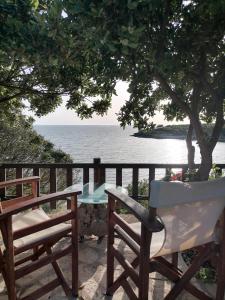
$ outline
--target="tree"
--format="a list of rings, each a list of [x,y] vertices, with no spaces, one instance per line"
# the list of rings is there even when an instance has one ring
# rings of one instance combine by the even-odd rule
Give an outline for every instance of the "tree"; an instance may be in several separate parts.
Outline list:
[[[64,9],[67,15],[66,19],[80,34],[80,39],[86,52],[89,56],[89,64],[92,64],[99,82],[109,82],[113,83],[118,79],[129,81],[130,98],[122,108],[119,117],[122,126],[130,124],[142,129],[153,125],[149,121],[155,114],[157,110],[162,109],[167,119],[182,120],[187,117],[190,121],[187,143],[189,152],[189,165],[193,168],[194,149],[192,145],[192,138],[194,130],[201,153],[201,165],[198,171],[198,179],[207,179],[212,165],[212,153],[215,147],[224,124],[225,74],[225,2],[221,0],[216,1],[212,0],[201,1],[197,0],[161,0],[96,1],[83,0],[81,1],[64,1]],[[202,122],[210,123],[214,122],[214,127],[210,137],[202,128]],[[102,89],[100,94],[104,95],[106,90]]]
[[[58,0],[54,1],[22,0],[12,1],[6,0],[0,2],[0,110],[5,102],[15,103],[16,99],[16,105],[23,105],[25,98],[28,102],[30,107],[38,116],[44,115],[52,111],[62,103],[62,96],[67,96],[68,101],[67,106],[71,108],[76,107],[77,114],[83,117],[90,117],[93,111],[102,114],[102,107],[109,106],[112,89],[110,83],[104,83],[105,90],[108,89],[103,98],[102,101],[89,99],[89,107],[86,105],[81,105],[81,101],[90,97],[94,97],[100,93],[101,89],[93,80],[94,76],[91,75],[93,71],[92,66],[87,63],[87,57],[78,33],[68,22],[65,11],[63,9],[63,1]]]
[[[153,126],[151,119],[160,108],[168,119],[182,120],[187,117],[190,121],[187,143],[189,154],[189,166],[193,168],[194,152],[192,138],[194,130],[199,146],[202,159],[198,174],[198,179],[207,179],[212,163],[212,154],[224,124],[224,106],[225,88],[224,84],[225,66],[224,54],[225,46],[225,0],[130,0],[124,1],[114,0],[96,1],[85,0],[67,1],[63,0],[49,1],[18,1],[12,4],[8,0],[1,4],[0,16],[3,21],[0,27],[0,103],[16,99],[20,100],[25,98],[29,101],[32,110],[41,115],[53,110],[60,104],[62,94],[68,95],[67,107],[73,109],[82,118],[91,117],[93,113],[104,114],[110,106],[110,102],[117,80],[129,81],[130,98],[120,112],[119,119],[122,126],[132,123],[136,127],[144,129]],[[203,122],[210,123],[214,122],[214,127],[211,135],[206,134],[202,126]]]
[[[50,142],[46,140],[33,129],[33,120],[31,117],[27,117],[22,114],[19,108],[11,107],[7,106],[6,113],[0,110],[0,163],[70,163],[74,162],[70,155],[57,148]],[[48,192],[49,186],[49,170],[42,170],[41,175],[41,192],[44,193]],[[59,191],[66,187],[66,170],[60,169],[57,173],[57,185]],[[9,169],[7,171],[7,178],[11,178],[15,177],[15,170]],[[24,176],[32,176],[32,170],[28,169],[24,169]],[[79,171],[76,169],[74,179],[77,183],[79,176]]]

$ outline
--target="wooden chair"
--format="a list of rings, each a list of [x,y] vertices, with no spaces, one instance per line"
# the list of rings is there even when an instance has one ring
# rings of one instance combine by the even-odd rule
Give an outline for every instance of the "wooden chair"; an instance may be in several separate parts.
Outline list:
[[[81,192],[59,192],[37,197],[37,190],[39,181],[39,177],[27,177],[27,178],[12,180],[4,182],[0,182],[0,189],[23,184],[31,184],[32,188],[32,192],[30,195],[1,202],[0,207],[0,225],[3,241],[4,251],[0,251],[0,264],[1,270],[7,289],[9,300],[13,300],[17,299],[16,292],[15,281],[20,278],[48,264],[51,264],[56,274],[56,278],[44,286],[21,299],[32,300],[37,299],[52,290],[61,285],[65,293],[69,297],[75,297],[78,293],[78,244],[77,221],[77,196]],[[54,218],[50,218],[39,206],[45,203],[65,198],[66,197],[71,197],[71,211]],[[70,253],[72,254],[72,288],[69,287],[58,265],[57,260]],[[52,248],[58,241],[65,237],[71,237],[72,243],[67,247],[53,252]],[[25,252],[26,256],[18,259],[17,255]],[[63,223],[70,220],[70,224]],[[31,249],[32,252],[26,252]]]
[[[217,290],[215,299],[220,300],[224,299],[225,283],[225,225],[224,221],[225,217],[225,178],[210,181],[189,183],[177,182],[151,181],[151,199],[149,205],[149,211],[129,197],[114,190],[106,190],[109,197],[108,212],[108,242],[107,265],[107,294],[112,295],[121,285],[131,300],[137,299],[144,300],[148,299],[149,272],[158,272],[169,279],[174,283],[173,287],[164,299],[168,300],[176,299],[184,289],[199,299],[213,299],[193,285],[190,281],[204,262],[208,260],[217,253],[218,268],[217,277]],[[177,253],[186,250],[193,248],[198,247],[198,253],[189,267],[186,272],[182,272],[177,265]],[[115,211],[115,200],[121,203],[132,212],[139,222],[133,224],[129,224],[122,219]],[[136,255],[133,261],[129,262],[119,250],[114,242],[115,236],[124,241],[133,251]],[[114,279],[114,257],[122,265],[124,272],[116,279]],[[134,291],[128,281],[129,276],[138,288],[138,295]],[[223,221],[220,227],[220,237],[219,239],[216,224],[223,215]],[[172,262],[167,261],[172,255]],[[139,271],[135,270],[139,265]]]

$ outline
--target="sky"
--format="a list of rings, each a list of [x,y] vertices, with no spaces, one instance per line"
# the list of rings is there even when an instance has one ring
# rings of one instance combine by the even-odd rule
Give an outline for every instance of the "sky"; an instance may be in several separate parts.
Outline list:
[[[25,110],[25,114],[33,116],[35,120],[35,125],[119,125],[117,118],[116,113],[118,113],[121,107],[125,102],[125,101],[129,99],[129,93],[127,92],[128,84],[124,82],[118,82],[116,88],[117,92],[117,96],[113,96],[112,101],[112,105],[107,114],[102,117],[95,115],[90,119],[86,119],[82,120],[77,116],[75,112],[71,110],[67,110],[65,106],[66,100],[64,98],[63,104],[54,111],[54,112],[40,118],[33,115],[29,110]],[[168,123],[164,121],[164,117],[161,113],[157,113],[153,120],[157,124],[165,124]]]

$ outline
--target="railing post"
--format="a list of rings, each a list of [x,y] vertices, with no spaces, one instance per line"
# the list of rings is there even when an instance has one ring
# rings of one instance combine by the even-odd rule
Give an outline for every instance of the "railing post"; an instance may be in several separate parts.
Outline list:
[[[116,185],[118,186],[122,186],[122,168],[116,168]]]
[[[66,172],[66,183],[67,187],[71,186],[73,183],[73,169],[71,167],[67,167]],[[69,200],[67,200],[67,209],[70,209],[71,207],[71,201]]]
[[[53,193],[57,191],[56,174],[56,168],[54,167],[52,168],[50,168],[50,193]],[[50,208],[52,209],[56,209],[56,201],[51,201],[50,204]]]
[[[16,197],[20,197],[23,196],[23,185],[21,184],[22,185],[17,185],[16,188]],[[16,179],[22,178],[23,176],[23,169],[21,167],[17,167],[19,168],[16,168]]]
[[[94,182],[97,186],[103,184],[105,181],[105,168],[101,167],[101,159],[99,158],[95,158],[93,159],[94,167]]]
[[[89,182],[89,168],[88,167],[84,167],[83,170],[83,184],[85,184]]]
[[[40,171],[39,167],[34,167],[33,170],[33,176],[37,176],[40,177]],[[37,196],[40,196],[40,184],[38,181],[37,186]]]
[[[135,200],[138,200],[138,188],[139,174],[139,170],[136,166],[135,168],[133,168],[132,184],[132,195]]]
[[[1,167],[0,170],[0,182],[2,182],[6,180],[6,172],[5,167]],[[6,195],[5,190],[5,188],[1,188],[3,189],[0,189],[0,199],[5,198],[5,193]]]
[[[151,186],[151,181],[155,179],[155,168],[149,168],[149,189],[148,193],[149,199],[150,201]]]

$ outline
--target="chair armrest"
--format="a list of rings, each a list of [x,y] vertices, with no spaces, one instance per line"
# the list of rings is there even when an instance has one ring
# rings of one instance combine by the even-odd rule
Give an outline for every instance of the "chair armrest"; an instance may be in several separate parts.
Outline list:
[[[150,218],[149,211],[136,201],[130,197],[123,193],[118,192],[116,189],[108,189],[105,191],[109,196],[109,202],[111,197],[120,202],[128,209],[129,209],[140,222],[144,224],[147,229],[152,232],[157,232],[161,231],[164,227],[164,226],[157,218],[151,219]]]
[[[0,182],[0,188],[4,188],[6,187],[13,186],[21,184],[28,184],[34,182],[38,182],[40,179],[40,177],[36,176],[31,176],[33,177],[28,177],[16,179],[2,182]]]
[[[54,200],[59,200],[63,197],[65,197],[77,195],[81,194],[81,191],[72,191],[68,192],[62,191],[63,192],[58,192],[33,198],[24,202],[19,203],[5,209],[3,211],[0,215],[0,220],[18,213],[25,210],[38,206],[51,201]]]

